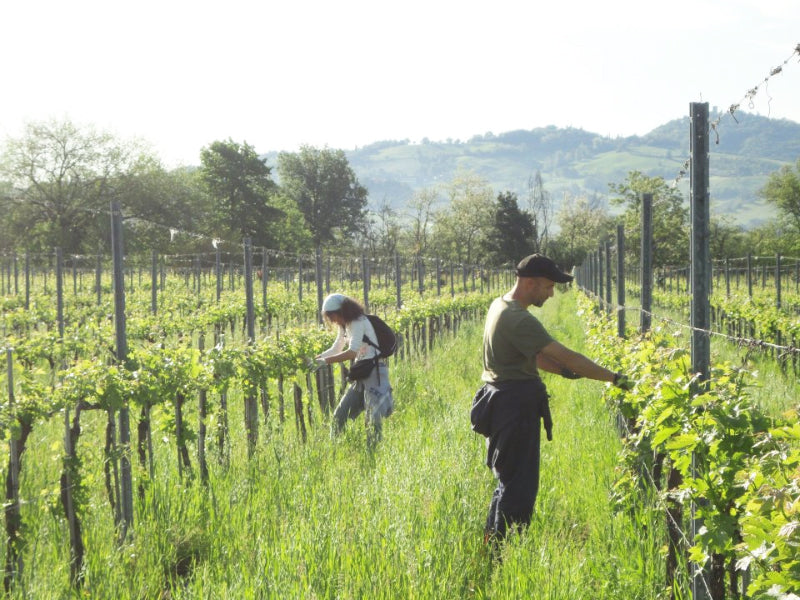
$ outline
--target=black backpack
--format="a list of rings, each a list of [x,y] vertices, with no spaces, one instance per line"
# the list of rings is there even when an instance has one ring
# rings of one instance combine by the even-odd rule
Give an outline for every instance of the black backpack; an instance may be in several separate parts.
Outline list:
[[[370,314],[367,317],[370,321],[377,337],[377,346],[364,334],[363,341],[378,350],[378,358],[385,358],[393,355],[397,348],[397,337],[395,333],[379,316]]]

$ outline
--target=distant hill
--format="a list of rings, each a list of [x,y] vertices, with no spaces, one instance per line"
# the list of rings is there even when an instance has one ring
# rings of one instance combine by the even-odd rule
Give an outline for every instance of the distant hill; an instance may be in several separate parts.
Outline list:
[[[460,169],[472,171],[486,179],[497,192],[515,191],[523,203],[528,194],[528,181],[538,170],[555,204],[559,204],[565,194],[594,196],[602,200],[608,198],[608,184],[622,182],[630,171],[637,170],[649,176],[661,176],[668,182],[675,180],[689,156],[689,121],[688,117],[671,121],[642,136],[612,138],[578,129],[549,127],[475,136],[467,141],[431,142],[383,141],[345,152],[358,179],[369,190],[372,207],[384,202],[401,211],[415,191],[450,182]],[[713,212],[730,215],[743,226],[755,226],[776,213],[756,195],[768,176],[785,164],[794,164],[800,156],[800,124],[786,120],[778,120],[737,112],[736,119],[725,113],[718,124],[719,144],[712,130],[710,141],[710,188]],[[688,199],[689,174],[678,183]],[[276,154],[267,155],[268,164],[275,165]],[[718,115],[710,115],[713,123]]]

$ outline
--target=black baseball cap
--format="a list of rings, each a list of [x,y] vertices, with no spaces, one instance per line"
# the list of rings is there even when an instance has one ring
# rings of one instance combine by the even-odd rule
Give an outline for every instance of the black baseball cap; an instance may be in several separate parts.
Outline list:
[[[552,260],[545,256],[537,253],[528,256],[522,259],[518,264],[516,268],[516,275],[519,277],[544,277],[556,283],[567,283],[573,281],[573,276],[566,273],[562,272]]]

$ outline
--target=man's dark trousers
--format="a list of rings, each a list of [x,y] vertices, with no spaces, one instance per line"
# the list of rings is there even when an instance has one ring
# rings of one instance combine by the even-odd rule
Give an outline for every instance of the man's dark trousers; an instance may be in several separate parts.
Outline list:
[[[546,410],[549,422],[549,409],[546,392],[541,382],[519,382],[502,390],[492,400],[492,431],[488,442],[487,463],[499,481],[493,493],[486,522],[486,535],[496,540],[504,538],[510,526],[522,527],[530,523],[539,487],[541,422]]]

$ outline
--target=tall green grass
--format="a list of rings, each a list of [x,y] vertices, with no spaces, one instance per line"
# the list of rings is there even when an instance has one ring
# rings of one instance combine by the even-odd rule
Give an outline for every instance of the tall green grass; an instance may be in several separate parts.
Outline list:
[[[636,514],[614,515],[608,498],[619,446],[612,419],[602,401],[603,383],[548,378],[554,421],[554,442],[543,442],[541,489],[533,522],[525,534],[508,539],[500,564],[492,561],[482,543],[485,513],[495,480],[484,464],[485,441],[469,429],[468,411],[473,393],[479,385],[481,322],[464,326],[456,339],[442,341],[428,358],[395,363],[391,371],[397,409],[385,422],[383,438],[373,453],[367,450],[364,422],[350,422],[343,435],[332,440],[326,418],[314,403],[308,442],[302,444],[290,419],[279,428],[272,417],[263,428],[258,453],[248,462],[241,415],[231,414],[233,453],[228,469],[212,461],[210,486],[177,477],[174,440],[159,442],[156,476],[143,500],[137,499],[133,533],[123,546],[116,544],[111,513],[104,495],[100,469],[101,417],[88,416],[80,447],[90,491],[90,508],[83,518],[87,557],[84,589],[74,597],[127,599],[158,598],[338,598],[415,598],[656,599],[663,581],[661,525]],[[15,588],[14,598],[70,598],[67,530],[52,491],[57,488],[61,434],[55,419],[37,428],[24,462],[23,494],[31,501],[22,512],[26,525],[25,572]],[[537,312],[556,339],[582,351],[582,332],[572,295],[559,295]],[[242,399],[231,397],[230,406],[240,410]]]

